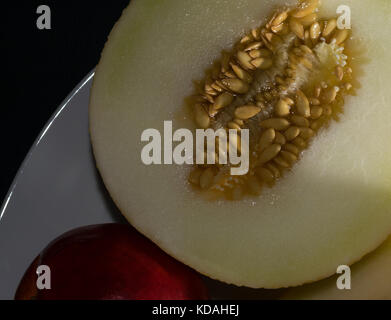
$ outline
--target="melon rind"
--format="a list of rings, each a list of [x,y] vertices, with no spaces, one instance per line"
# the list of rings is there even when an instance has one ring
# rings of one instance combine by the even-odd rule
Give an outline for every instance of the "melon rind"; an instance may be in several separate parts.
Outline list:
[[[327,279],[299,287],[289,289],[279,298],[293,300],[391,300],[391,287],[390,283],[391,275],[391,237],[380,246],[380,247],[356,264],[351,267],[351,285],[349,290],[342,290],[338,289],[337,284],[338,277],[342,276],[341,274],[335,275]]]

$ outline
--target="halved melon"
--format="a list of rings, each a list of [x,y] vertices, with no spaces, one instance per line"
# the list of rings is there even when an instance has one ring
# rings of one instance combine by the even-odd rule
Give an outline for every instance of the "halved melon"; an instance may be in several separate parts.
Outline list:
[[[366,61],[361,65],[360,86],[355,97],[347,97],[340,120],[319,132],[296,165],[271,188],[264,189],[261,195],[237,201],[209,201],[191,188],[187,180],[190,167],[174,165],[144,165],[140,156],[143,146],[140,138],[144,129],[155,128],[163,132],[163,120],[173,120],[175,128],[194,128],[193,120],[184,112],[184,101],[193,91],[193,81],[203,78],[205,70],[219,57],[223,49],[229,50],[238,39],[253,28],[267,21],[273,11],[288,3],[294,5],[295,1],[265,0],[166,0],[133,0],[111,33],[96,71],[90,105],[90,127],[92,143],[97,165],[106,186],[115,202],[128,221],[172,256],[210,277],[229,283],[256,288],[276,288],[294,286],[318,280],[334,274],[338,265],[352,264],[381,244],[391,232],[391,139],[389,139],[391,114],[388,76],[391,72],[391,43],[389,39],[391,4],[385,0],[340,1],[334,0],[323,1],[319,16],[335,16],[337,7],[342,4],[350,6],[352,13],[352,37],[363,45]]]

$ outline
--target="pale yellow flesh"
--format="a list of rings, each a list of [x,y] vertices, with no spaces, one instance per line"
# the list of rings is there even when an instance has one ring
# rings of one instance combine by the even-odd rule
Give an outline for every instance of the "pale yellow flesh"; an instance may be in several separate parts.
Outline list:
[[[351,267],[351,290],[339,290],[336,284],[337,278],[342,275],[337,275],[321,281],[296,288],[289,289],[280,299],[309,300],[373,300],[387,300],[391,299],[391,237],[384,244],[361,261]]]
[[[185,98],[193,92],[193,80],[202,79],[211,62],[219,57],[222,49],[227,49],[245,32],[265,21],[272,11],[287,1],[233,0],[141,0],[133,0],[112,32],[97,69],[91,96],[90,117],[91,138],[98,168],[112,197],[126,218],[138,229],[168,253],[206,275],[230,283],[252,287],[275,288],[299,285],[324,278],[334,273],[338,265],[353,263],[378,246],[391,232],[391,115],[391,92],[388,82],[391,66],[389,62],[391,47],[389,39],[391,4],[388,0],[337,1],[333,0],[324,1],[323,9],[333,17],[339,4],[351,5],[354,35],[360,38],[369,60],[362,68],[364,72],[360,79],[362,87],[357,97],[348,98],[345,105],[345,113],[341,121],[320,134],[291,173],[256,199],[237,202],[208,202],[189,188],[187,178],[189,168],[177,166],[145,166],[141,161],[141,133],[148,128],[163,129],[163,120],[175,120],[175,127],[192,127],[192,120],[178,115],[183,108]]]

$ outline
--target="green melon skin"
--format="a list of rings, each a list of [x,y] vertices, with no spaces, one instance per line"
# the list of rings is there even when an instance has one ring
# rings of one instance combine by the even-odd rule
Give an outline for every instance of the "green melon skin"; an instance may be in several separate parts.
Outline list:
[[[277,288],[295,286],[325,278],[335,273],[338,265],[350,265],[379,246],[391,232],[391,105],[391,92],[388,77],[391,73],[391,43],[389,39],[391,2],[386,0],[324,0],[321,15],[336,16],[336,9],[340,4],[349,5],[352,11],[353,41],[359,42],[367,61],[360,66],[360,87],[357,96],[346,98],[345,111],[340,122],[319,133],[294,169],[272,188],[266,190],[257,198],[235,202],[205,200],[189,187],[187,177],[190,167],[174,165],[145,166],[139,157],[145,144],[140,139],[142,132],[149,128],[163,129],[163,120],[174,120],[175,128],[193,128],[192,120],[183,113],[185,98],[194,92],[193,81],[203,78],[205,69],[248,30],[265,22],[275,8],[295,1],[227,0],[133,0],[112,31],[97,69],[91,94],[90,111],[90,132],[96,163],[105,184],[114,201],[130,223],[169,254],[209,277],[240,286],[256,288]]]

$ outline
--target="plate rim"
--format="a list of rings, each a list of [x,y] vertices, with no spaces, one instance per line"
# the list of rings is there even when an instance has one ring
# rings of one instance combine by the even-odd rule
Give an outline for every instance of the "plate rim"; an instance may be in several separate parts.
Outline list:
[[[20,165],[18,169],[4,198],[0,207],[0,224],[1,224],[5,215],[9,203],[12,198],[15,189],[18,184],[18,180],[22,175],[26,166],[34,152],[35,148],[39,145],[41,141],[45,136],[56,119],[60,115],[73,99],[80,91],[83,88],[94,78],[96,66],[91,71],[86,74],[82,79],[66,97],[55,110],[45,124],[36,138],[30,147],[26,155]]]

